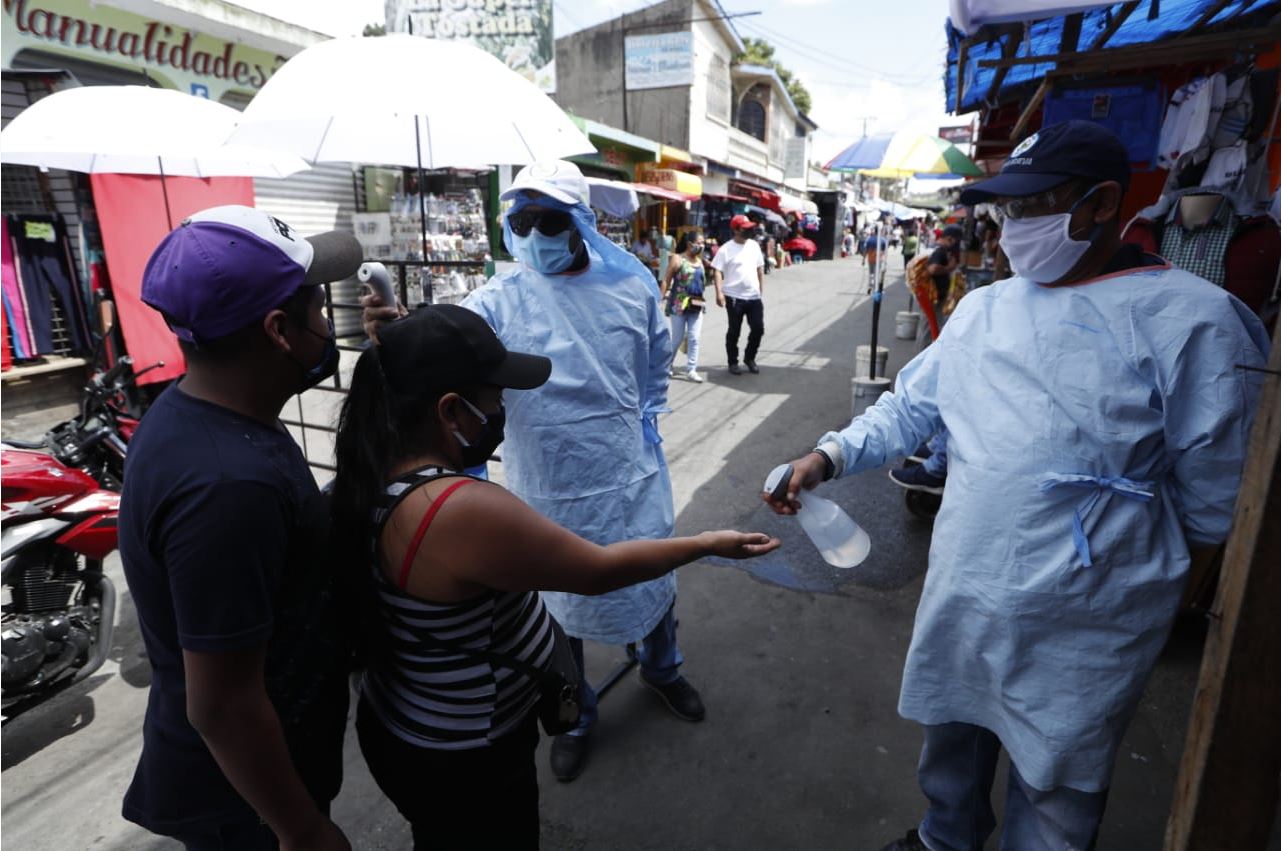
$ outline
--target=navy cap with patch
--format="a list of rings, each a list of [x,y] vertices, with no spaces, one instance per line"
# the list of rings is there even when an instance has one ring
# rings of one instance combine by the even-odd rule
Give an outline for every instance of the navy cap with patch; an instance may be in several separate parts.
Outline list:
[[[1024,197],[1042,192],[1074,179],[1084,179],[1096,182],[1113,181],[1120,183],[1124,193],[1129,184],[1131,172],[1130,161],[1124,144],[1111,130],[1093,121],[1073,120],[1047,126],[1023,140],[1012,152],[997,176],[966,186],[960,194],[961,203],[969,205],[986,202],[999,197]]]

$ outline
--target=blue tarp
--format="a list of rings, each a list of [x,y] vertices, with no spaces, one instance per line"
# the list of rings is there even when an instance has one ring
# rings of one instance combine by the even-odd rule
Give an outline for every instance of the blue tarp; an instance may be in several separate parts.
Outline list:
[[[1151,3],[1142,3],[1109,39],[1104,49],[1158,42],[1186,32],[1218,0],[1160,0],[1158,17],[1150,20]],[[968,48],[961,110],[955,110],[958,57],[963,36],[948,23],[947,27],[949,47],[945,78],[945,88],[948,110],[968,112],[981,108],[998,68],[979,66],[980,61],[1001,59],[1003,38],[974,42]],[[1065,17],[1056,17],[1032,23],[1017,55],[1022,56],[1055,54],[1060,52]],[[1014,91],[1040,82],[1046,73],[1056,67],[1055,62],[1012,66],[993,100],[998,102]],[[1247,16],[1258,17],[1261,25],[1267,20],[1270,8],[1275,14],[1279,5],[1278,0],[1246,0],[1229,4],[1204,26],[1208,28]],[[1085,12],[1076,50],[1086,50],[1110,23],[1120,4]]]

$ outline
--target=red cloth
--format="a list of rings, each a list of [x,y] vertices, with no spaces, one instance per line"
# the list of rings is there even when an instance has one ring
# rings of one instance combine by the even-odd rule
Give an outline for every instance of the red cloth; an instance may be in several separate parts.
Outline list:
[[[90,178],[114,297],[126,348],[139,370],[163,360],[165,366],[148,372],[139,380],[140,384],[169,380],[184,374],[185,364],[175,338],[159,313],[142,303],[140,294],[143,272],[151,254],[170,229],[159,177],[148,175],[92,174]],[[211,207],[230,204],[254,206],[253,178],[227,177],[218,178],[166,177],[165,181],[174,227],[191,214]]]
[[[804,254],[807,260],[811,259],[817,251],[817,247],[814,242],[803,237],[795,237],[783,243],[782,247],[786,252],[793,253],[800,253]]]
[[[1225,282],[1224,289],[1237,297],[1258,314],[1268,302],[1276,282],[1282,250],[1279,241],[1279,229],[1277,224],[1266,215],[1241,220],[1233,232],[1224,255]],[[1135,244],[1148,253],[1159,255],[1164,223],[1136,217],[1127,227],[1122,237],[1123,241]]]

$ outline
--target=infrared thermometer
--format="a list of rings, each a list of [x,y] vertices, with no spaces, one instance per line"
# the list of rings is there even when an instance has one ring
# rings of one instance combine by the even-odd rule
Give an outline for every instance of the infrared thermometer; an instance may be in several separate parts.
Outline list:
[[[384,264],[377,262],[366,262],[361,265],[357,272],[357,280],[369,288],[370,292],[378,297],[384,307],[396,307],[397,301],[390,275]]]

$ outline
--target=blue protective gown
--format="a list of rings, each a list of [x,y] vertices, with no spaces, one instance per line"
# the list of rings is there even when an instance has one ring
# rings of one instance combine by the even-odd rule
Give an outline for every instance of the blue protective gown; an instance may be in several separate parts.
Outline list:
[[[656,415],[666,410],[670,340],[654,276],[634,257],[596,233],[593,213],[587,208],[546,203],[570,211],[589,249],[589,266],[579,274],[547,275],[527,266],[497,275],[462,303],[485,318],[508,349],[541,354],[552,359],[551,378],[542,387],[528,391],[504,391],[508,427],[501,451],[507,488],[536,510],[586,539],[602,545],[631,539],[671,537],[674,526],[671,484],[657,429]],[[676,575],[669,575],[595,597],[544,591],[545,604],[570,636],[614,644],[641,641],[659,622],[675,600]]]
[[[1268,340],[1262,324],[1241,302],[1198,277],[1166,266],[1136,269],[1073,286],[1046,287],[1015,277],[967,295],[934,343],[900,371],[895,388],[842,431],[824,436],[841,444],[846,474],[876,467],[911,450],[942,427],[948,430],[948,480],[935,525],[926,577],[904,673],[898,711],[921,724],[967,722],[996,732],[1024,779],[1039,790],[1065,786],[1089,792],[1107,789],[1117,748],[1169,631],[1188,575],[1189,546],[1221,542],[1229,530],[1261,377],[1237,365],[1264,366]]]

